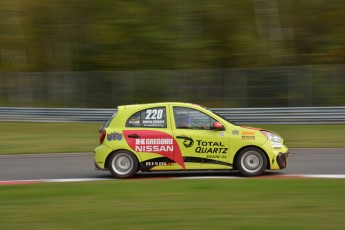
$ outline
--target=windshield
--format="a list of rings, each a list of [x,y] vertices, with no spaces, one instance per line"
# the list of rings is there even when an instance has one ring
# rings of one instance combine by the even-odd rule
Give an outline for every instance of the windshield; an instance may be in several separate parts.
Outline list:
[[[236,124],[228,119],[222,115],[214,111],[207,108],[205,108],[215,114],[219,117],[223,119],[231,124],[236,125]]]

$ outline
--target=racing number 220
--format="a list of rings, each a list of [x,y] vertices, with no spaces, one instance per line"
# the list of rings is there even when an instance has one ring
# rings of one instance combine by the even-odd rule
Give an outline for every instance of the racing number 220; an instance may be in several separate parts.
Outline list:
[[[149,109],[147,110],[146,111],[146,115],[145,119],[149,120],[151,119],[153,120],[158,119],[162,119],[163,117],[163,109]]]

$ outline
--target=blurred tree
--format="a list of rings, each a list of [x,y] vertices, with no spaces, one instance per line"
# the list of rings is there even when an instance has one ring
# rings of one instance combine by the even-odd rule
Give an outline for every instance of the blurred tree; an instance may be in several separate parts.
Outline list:
[[[0,4],[0,38],[1,60],[0,67],[2,71],[39,71],[92,70],[172,69],[219,68],[246,67],[340,63],[344,62],[345,38],[345,4],[343,0],[307,0],[303,1],[291,0],[284,1],[270,0],[239,0],[235,1],[211,0],[172,1],[140,0],[129,1],[121,0],[102,0],[95,2],[76,0],[3,0]]]
[[[117,71],[144,71],[141,73],[125,74],[126,78],[135,77],[136,81],[133,87],[155,85],[158,91],[154,93],[142,92],[134,92],[130,96],[151,99],[166,92],[167,80],[153,83],[151,79],[139,79],[139,75],[147,76],[147,70],[185,70],[183,74],[165,74],[165,76],[173,76],[188,77],[188,69],[200,73],[198,80],[190,80],[186,83],[194,87],[197,81],[202,85],[214,85],[221,86],[225,81],[227,85],[238,76],[217,74],[212,76],[213,71],[205,72],[197,70],[218,70],[238,68],[248,68],[249,75],[241,75],[246,81],[237,81],[245,88],[247,83],[251,88],[251,95],[260,95],[266,92],[262,99],[265,104],[265,98],[276,97],[275,104],[288,104],[288,90],[284,84],[289,80],[289,74],[279,74],[275,71],[267,71],[270,76],[265,76],[259,68],[289,66],[304,66],[324,64],[344,64],[345,56],[345,0],[282,0],[191,0],[187,1],[177,0],[158,1],[154,0],[101,0],[97,1],[67,0],[1,0],[0,5],[0,73],[4,75],[0,89],[0,98],[18,90],[14,76],[5,73],[30,73],[21,87],[53,88],[57,84],[48,73],[45,77],[34,77],[36,72],[88,72],[88,74],[69,74],[74,80],[63,80],[69,90],[80,83],[80,88],[92,92],[96,84],[102,84],[102,92],[86,95],[85,105],[109,105],[110,99],[99,101],[100,94],[110,97],[112,89],[117,88],[115,78],[121,73]],[[325,83],[328,77],[337,83],[340,74],[323,72],[322,81],[318,81],[316,75],[310,83],[321,85],[313,86],[319,92],[330,94],[334,93]],[[269,93],[254,86],[260,82],[271,82],[274,86]],[[119,74],[93,75],[94,71],[114,71]],[[217,90],[208,90],[209,94],[225,97],[230,93],[217,94]],[[195,95],[205,92],[190,86]],[[47,98],[48,93],[39,93],[43,98]],[[162,72],[153,74],[157,80]],[[172,93],[168,93],[168,98],[172,98]],[[27,95],[35,95],[31,91]],[[337,103],[343,103],[341,98]]]

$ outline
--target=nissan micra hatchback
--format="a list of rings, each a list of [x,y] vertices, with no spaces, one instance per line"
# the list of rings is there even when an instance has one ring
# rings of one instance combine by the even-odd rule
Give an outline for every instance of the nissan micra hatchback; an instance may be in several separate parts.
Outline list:
[[[129,178],[139,171],[190,170],[237,170],[244,176],[257,176],[263,174],[266,169],[277,170],[287,167],[288,149],[284,144],[282,138],[271,131],[255,128],[237,126],[233,124],[205,108],[198,105],[186,103],[154,103],[150,104],[142,104],[119,106],[114,114],[100,131],[100,145],[95,149],[94,156],[96,169],[109,170],[114,177],[121,178]]]

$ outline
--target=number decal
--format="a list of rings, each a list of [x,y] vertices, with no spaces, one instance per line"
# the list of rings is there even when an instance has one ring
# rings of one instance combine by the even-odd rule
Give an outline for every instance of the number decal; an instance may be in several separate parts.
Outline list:
[[[149,109],[147,110],[146,111],[146,115],[145,119],[147,120],[151,120],[162,119],[163,117],[163,109]]]
[[[163,117],[163,109],[158,109],[157,112],[157,119],[162,119]]]
[[[156,118],[157,114],[157,110],[155,108],[153,111],[152,109],[152,114],[151,119],[158,119]]]
[[[153,110],[150,109],[146,110],[146,114],[147,114],[145,118],[147,120],[149,120],[151,115],[152,111]]]

